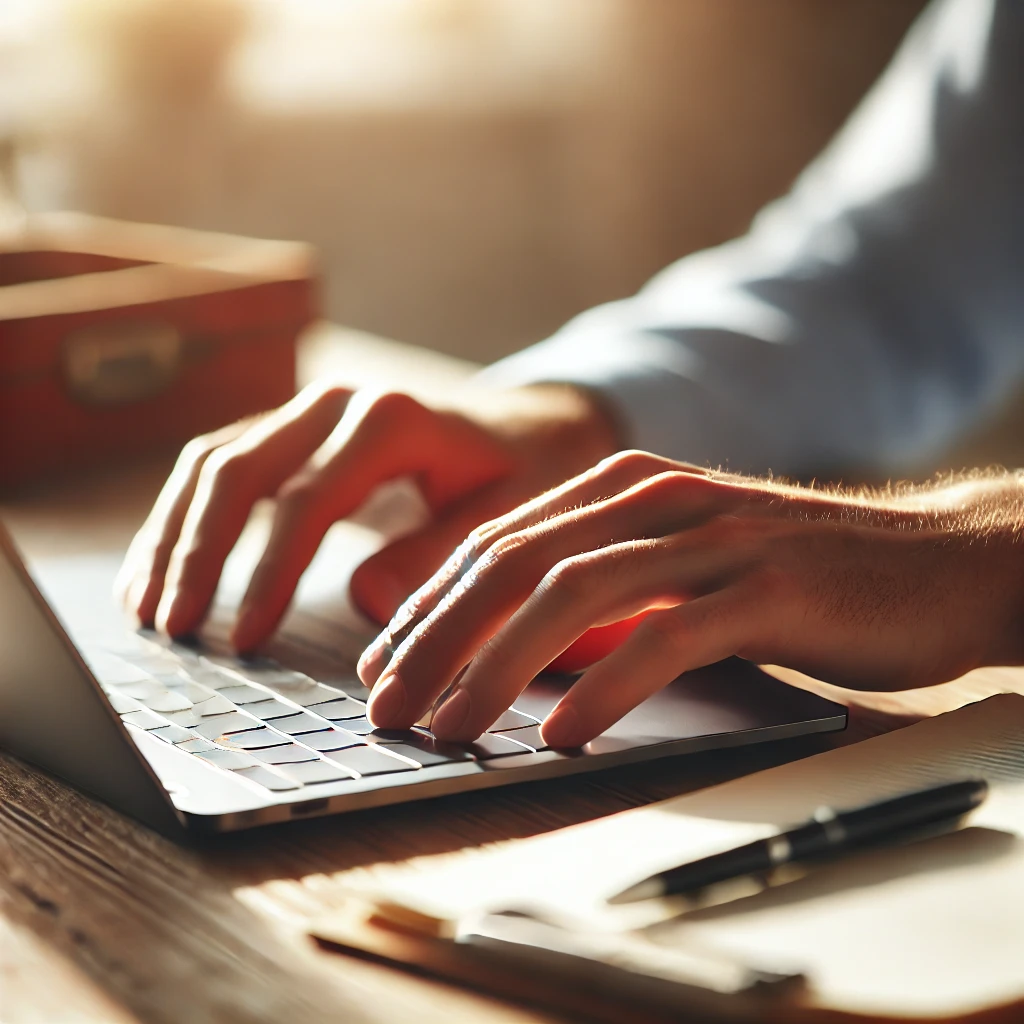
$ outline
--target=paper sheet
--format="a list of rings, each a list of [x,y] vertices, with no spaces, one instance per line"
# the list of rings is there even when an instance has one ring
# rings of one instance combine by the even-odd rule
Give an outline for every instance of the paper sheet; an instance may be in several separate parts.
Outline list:
[[[539,906],[589,919],[596,928],[610,923],[604,898],[650,873],[769,833],[806,819],[817,806],[850,807],[943,781],[982,775],[993,789],[960,832],[846,858],[799,881],[729,905],[701,911],[648,931],[654,941],[689,942],[737,954],[760,966],[803,967],[808,973],[815,1003],[857,1012],[927,1017],[966,1012],[1024,997],[1024,696],[1000,695],[914,726],[693,794],[535,838],[441,857],[419,859],[390,869],[345,874],[346,887],[416,906],[436,916],[454,918],[482,907]]]

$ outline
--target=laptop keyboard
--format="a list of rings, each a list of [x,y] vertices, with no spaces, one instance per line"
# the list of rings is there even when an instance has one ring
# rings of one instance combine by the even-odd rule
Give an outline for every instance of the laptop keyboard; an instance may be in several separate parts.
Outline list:
[[[329,685],[265,659],[242,661],[209,657],[183,645],[150,643],[139,638],[140,650],[129,653],[100,651],[86,653],[92,670],[122,720],[221,770],[230,771],[271,792],[283,792],[365,777],[394,776],[397,783],[436,766],[526,755],[547,749],[540,737],[538,719],[515,708],[505,712],[477,742],[464,746],[437,741],[425,726],[406,730],[376,730],[365,717],[365,691],[357,680]]]

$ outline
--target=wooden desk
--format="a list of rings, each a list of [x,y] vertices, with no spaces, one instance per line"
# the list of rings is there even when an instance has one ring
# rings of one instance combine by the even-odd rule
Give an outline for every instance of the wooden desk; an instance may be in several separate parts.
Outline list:
[[[322,951],[305,937],[304,922],[335,894],[346,872],[426,854],[535,834],[669,796],[819,750],[826,741],[812,738],[769,747],[638,765],[582,777],[535,783],[266,829],[190,848],[175,845],[46,775],[0,754],[0,1019],[6,1024],[69,1022],[81,1024],[256,1022],[397,1021],[480,1024],[565,1019],[542,1011],[506,1003],[367,961]],[[124,549],[170,466],[166,457],[134,468],[44,489],[5,504],[0,513],[29,555]],[[993,668],[927,691],[879,695],[851,694],[785,672],[789,679],[850,703],[851,726],[844,743],[1007,689],[1024,693],[1024,671]],[[305,376],[335,365],[359,383],[376,383],[399,367],[406,382],[442,384],[465,376],[466,365],[344,333],[320,331],[304,350]]]

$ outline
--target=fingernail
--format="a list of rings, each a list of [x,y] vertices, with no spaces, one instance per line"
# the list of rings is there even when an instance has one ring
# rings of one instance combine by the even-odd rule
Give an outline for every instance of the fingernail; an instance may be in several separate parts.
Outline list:
[[[396,673],[389,673],[379,680],[371,693],[367,706],[367,716],[375,727],[386,727],[394,723],[404,709],[406,702],[406,693],[404,685]]]
[[[471,699],[467,691],[461,687],[456,687],[450,696],[434,715],[431,722],[431,730],[439,739],[455,740],[459,731],[468,718],[471,707]]]
[[[387,648],[389,635],[386,629],[364,650],[357,663],[357,673],[364,685],[372,685],[384,667],[383,657]]]
[[[583,740],[582,726],[578,713],[571,704],[562,704],[557,707],[541,725],[541,735],[545,742],[552,747],[559,748],[575,747],[580,745]]]

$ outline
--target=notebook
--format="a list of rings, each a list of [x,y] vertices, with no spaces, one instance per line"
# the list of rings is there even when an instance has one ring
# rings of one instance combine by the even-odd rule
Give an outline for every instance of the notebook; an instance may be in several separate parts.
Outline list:
[[[352,948],[374,947],[373,952],[459,976],[456,957],[439,957],[436,943],[386,937],[386,929],[367,927],[354,908],[381,904],[401,907],[430,920],[454,922],[475,913],[525,905],[572,918],[594,932],[633,926],[632,934],[657,947],[697,949],[763,970],[803,973],[805,984],[791,994],[784,1020],[827,1009],[858,1015],[942,1019],[1018,1002],[1024,1015],[1024,712],[1024,696],[1003,694],[891,733],[681,797],[529,839],[341,874],[333,879],[352,897],[310,929],[319,937]],[[657,871],[764,836],[807,818],[818,806],[851,807],[932,784],[973,776],[985,777],[992,788],[987,799],[957,831],[857,854],[817,868],[803,879],[727,904],[677,916],[671,908],[650,904],[618,909],[640,916],[626,922],[604,903],[608,896]],[[720,1000],[717,1008],[728,1016],[729,1000]]]

